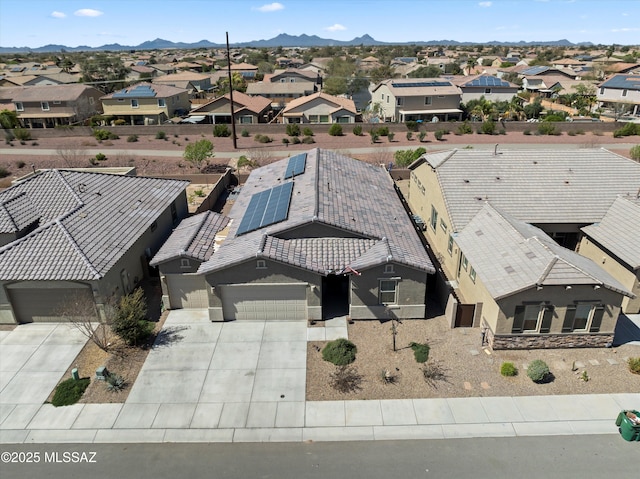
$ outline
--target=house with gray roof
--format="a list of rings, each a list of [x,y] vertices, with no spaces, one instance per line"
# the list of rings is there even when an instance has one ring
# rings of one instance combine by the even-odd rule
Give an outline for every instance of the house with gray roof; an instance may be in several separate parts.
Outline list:
[[[514,230],[530,248],[533,238],[553,256],[558,258],[549,274],[563,270],[567,275],[559,279],[564,289],[584,292],[580,301],[599,301],[614,318],[622,303],[634,298],[633,287],[611,271],[601,268],[594,272],[592,263],[582,264],[574,252],[586,227],[601,222],[618,196],[635,196],[640,182],[640,164],[603,149],[563,150],[507,150],[497,146],[493,151],[455,150],[427,153],[410,166],[411,173],[408,201],[411,211],[427,221],[425,235],[440,264],[444,280],[458,306],[450,315],[452,326],[481,326],[491,335],[511,335],[512,344],[529,347],[565,346],[568,341],[558,341],[550,330],[523,331],[511,330],[517,305],[506,301],[504,295],[526,302],[529,295],[534,303],[541,298],[538,287],[549,289],[538,263],[542,254],[532,251],[515,266],[509,262],[514,252]],[[604,345],[606,340],[583,331],[557,331],[553,334],[570,334],[571,345]],[[475,227],[478,220],[488,221],[487,204],[504,220],[497,227]],[[575,273],[579,270],[593,278],[585,290],[583,278]],[[476,250],[481,239],[489,241],[481,251]],[[526,334],[529,340],[517,340],[517,334]],[[494,256],[497,248],[506,260]],[[494,347],[508,347],[502,342],[495,342]],[[478,288],[487,293],[479,296]],[[605,274],[616,280],[617,286]],[[551,260],[544,263],[551,268]]]
[[[636,116],[640,116],[640,75],[623,74],[619,74],[613,76],[600,84],[597,93],[597,100],[601,108],[623,108],[630,114]]]
[[[579,247],[580,254],[590,258],[617,279],[635,294],[635,298],[628,297],[623,300],[622,311],[628,314],[640,314],[640,206],[639,191],[635,196],[621,196],[616,199],[603,217],[601,221],[582,228],[583,235]]]
[[[103,315],[106,303],[130,292],[144,278],[150,275],[149,260],[158,250],[173,228],[187,213],[186,191],[187,182],[183,181],[65,170],[44,170],[28,177],[0,193],[0,323],[9,324],[39,321],[60,321],[64,306],[82,300],[87,300],[96,305],[96,315]]]
[[[200,308],[204,297],[191,289],[197,284],[192,269],[181,275],[186,281],[178,285],[183,259],[185,268],[193,268],[199,263],[196,274],[204,277],[209,316],[212,321],[254,319],[317,320],[346,315],[354,319],[391,318],[425,318],[427,276],[435,272],[427,252],[409,219],[386,170],[327,150],[315,149],[253,170],[228,215],[228,220],[218,216],[189,220],[177,229],[151,263],[159,266],[169,304]],[[191,242],[206,237],[210,247],[202,250],[196,259]],[[174,298],[175,293],[182,295],[184,299]]]

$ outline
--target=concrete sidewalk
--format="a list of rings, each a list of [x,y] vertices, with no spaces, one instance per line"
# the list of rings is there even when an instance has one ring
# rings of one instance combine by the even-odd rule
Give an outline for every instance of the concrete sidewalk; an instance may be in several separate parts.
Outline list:
[[[33,443],[66,442],[92,443],[115,442],[259,442],[421,439],[464,437],[499,437],[537,435],[618,434],[615,419],[620,410],[640,408],[640,394],[629,394],[350,401],[305,401],[306,365],[306,341],[347,337],[347,325],[343,318],[326,322],[323,327],[307,327],[306,323],[272,321],[211,323],[205,311],[177,310],[171,312],[125,403],[109,404],[79,404],[58,408],[43,403],[84,342],[72,334],[66,325],[25,325],[0,335],[2,354],[0,393],[0,443]],[[53,379],[42,385],[33,378],[15,381],[33,369],[41,369],[45,357],[60,358],[49,374]],[[33,384],[41,385],[36,395]]]

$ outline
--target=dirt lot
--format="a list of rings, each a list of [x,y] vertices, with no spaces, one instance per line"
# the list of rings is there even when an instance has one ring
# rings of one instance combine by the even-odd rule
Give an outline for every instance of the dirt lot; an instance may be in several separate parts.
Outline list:
[[[627,345],[609,349],[574,349],[519,351],[495,351],[488,355],[482,348],[479,328],[450,329],[442,315],[428,320],[405,320],[397,326],[397,353],[392,350],[391,322],[357,321],[349,325],[349,338],[359,349],[353,366],[362,377],[361,389],[350,393],[341,393],[329,386],[331,373],[337,368],[322,359],[321,350],[326,342],[313,342],[308,344],[307,368],[307,400],[382,399],[430,398],[583,394],[640,392],[640,376],[628,372],[626,358],[640,356],[640,346]],[[410,342],[427,343],[431,348],[427,365],[440,365],[445,377],[429,385],[425,380],[420,365],[415,361],[413,351],[409,346]],[[527,377],[524,365],[535,359],[543,359],[549,366],[555,380],[545,384],[536,384]],[[500,375],[500,367],[503,361],[511,361],[518,369],[518,376],[507,378]],[[395,383],[387,384],[382,378],[385,370],[397,378]],[[586,382],[579,378],[586,369],[589,378]]]

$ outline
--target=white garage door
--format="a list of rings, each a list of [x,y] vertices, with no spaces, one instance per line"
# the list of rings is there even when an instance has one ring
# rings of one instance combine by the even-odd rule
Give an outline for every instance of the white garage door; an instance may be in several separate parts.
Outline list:
[[[176,274],[166,276],[167,287],[169,295],[170,309],[200,309],[208,307],[207,284],[203,275]]]
[[[221,286],[224,320],[307,320],[306,284],[293,284],[231,285]]]

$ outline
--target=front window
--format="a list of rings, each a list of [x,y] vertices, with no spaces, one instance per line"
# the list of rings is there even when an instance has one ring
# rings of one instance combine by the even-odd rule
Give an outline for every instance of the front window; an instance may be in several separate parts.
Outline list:
[[[428,96],[430,97],[425,97],[425,105],[431,105],[432,103],[432,97]]]
[[[348,116],[341,116],[336,119],[336,123],[340,123],[344,124],[346,123],[350,123],[350,117]]]
[[[397,98],[396,103],[397,106],[403,106],[403,98]]]
[[[24,107],[22,102],[15,102],[16,111],[24,111]]]
[[[579,304],[568,306],[563,324],[562,332],[599,332],[604,312],[603,306],[598,304],[578,303]]]
[[[471,266],[469,274],[470,278],[474,284],[476,281],[476,272],[474,268],[472,267]]]
[[[139,104],[137,99],[131,99],[131,107],[134,108],[138,108],[139,106]]]
[[[454,240],[452,235],[449,235],[448,244],[447,250],[450,255],[452,255]]]
[[[48,111],[50,110],[49,103],[47,102],[41,102],[41,107],[43,111]]]
[[[253,122],[253,117],[249,115],[245,115],[240,117],[239,123],[244,124],[252,124]]]
[[[485,89],[484,93],[487,94],[491,94],[491,88],[485,88]]]
[[[624,97],[628,96],[627,95],[628,90],[626,89],[625,88],[622,92],[622,96]]]
[[[396,304],[397,290],[397,280],[380,280],[379,285],[379,300],[380,304]]]
[[[434,206],[432,206],[430,222],[431,227],[435,232],[436,230],[438,217],[438,213]]]
[[[166,104],[165,99],[157,99],[158,107],[163,108],[167,105]]]
[[[550,305],[538,303],[538,304],[520,305],[515,308],[514,320],[512,328],[512,333],[525,333],[529,334],[546,333],[550,331],[554,308]]]

